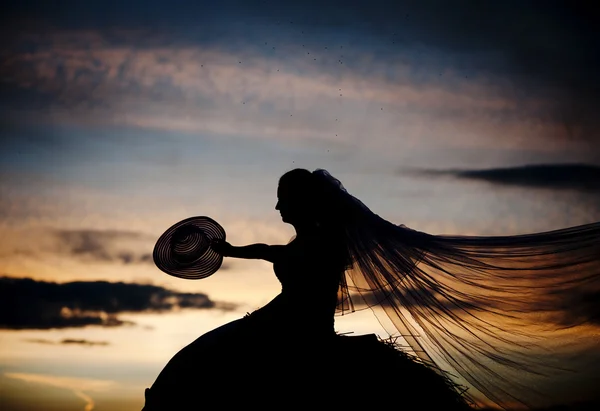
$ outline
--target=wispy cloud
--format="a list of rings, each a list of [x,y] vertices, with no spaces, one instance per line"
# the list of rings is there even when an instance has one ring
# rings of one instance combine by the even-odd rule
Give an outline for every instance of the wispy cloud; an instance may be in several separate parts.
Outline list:
[[[57,239],[57,246],[59,250],[70,256],[83,259],[106,262],[120,262],[124,264],[139,263],[152,263],[152,256],[150,252],[142,252],[133,249],[132,243],[138,242],[150,242],[155,239],[153,237],[136,232],[112,230],[64,230],[54,230],[53,233]]]
[[[431,177],[442,176],[449,176],[464,179],[480,180],[496,184],[557,189],[570,189],[593,192],[600,191],[600,167],[592,165],[580,164],[543,164],[541,165],[528,165],[517,167],[496,168],[488,169],[465,170],[405,169],[398,170],[402,174],[414,174]]]
[[[44,117],[53,122],[66,123],[134,125],[139,127],[285,140],[316,139],[362,146],[366,144],[383,147],[441,143],[459,146],[495,145],[505,147],[527,146],[550,149],[557,145],[573,144],[573,129],[565,129],[563,117],[553,116],[556,100],[535,94],[517,96],[516,85],[499,74],[473,73],[469,76],[450,64],[445,52],[434,48],[427,50],[430,57],[425,63],[413,49],[384,51],[385,59],[365,46],[342,49],[324,46],[325,39],[303,44],[299,41],[278,44],[275,51],[268,41],[250,43],[241,48],[232,48],[222,44],[195,44],[167,33],[151,32],[154,43],[139,46],[133,34],[129,40],[126,34],[115,41],[108,31],[86,30],[54,30],[39,38],[26,38],[38,45],[32,50],[14,49],[0,70],[6,80],[8,107],[13,119],[19,119],[17,107],[33,115],[38,123]],[[596,135],[577,131],[577,139],[583,145]],[[15,96],[26,95],[21,104]],[[395,67],[393,76],[389,74],[389,66]]]
[[[106,341],[94,341],[83,339],[65,339],[58,341],[51,340],[47,339],[27,339],[24,341],[31,343],[39,344],[58,345],[71,345],[94,346],[106,346],[110,343]]]
[[[0,281],[0,327],[15,329],[40,329],[91,326],[121,326],[129,323],[118,318],[119,313],[134,312],[166,312],[185,308],[229,310],[235,308],[235,304],[213,301],[204,293],[180,293],[157,286],[128,283],[111,283],[106,281],[58,283],[38,281],[26,278],[18,278],[2,277]]]
[[[23,373],[5,373],[4,375],[9,378],[21,380],[27,382],[35,383],[53,386],[72,390],[75,395],[85,401],[84,411],[91,411],[95,408],[95,403],[91,396],[85,392],[101,392],[109,390],[115,385],[115,381],[92,379],[67,377],[43,374]]]

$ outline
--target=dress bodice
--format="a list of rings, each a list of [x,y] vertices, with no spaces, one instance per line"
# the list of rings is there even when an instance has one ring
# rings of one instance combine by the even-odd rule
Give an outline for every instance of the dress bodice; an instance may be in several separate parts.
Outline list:
[[[286,246],[286,250],[281,259],[274,262],[273,267],[275,274],[282,286],[281,294],[276,298],[281,299],[291,317],[301,318],[305,321],[320,324],[326,323],[332,327],[337,301],[337,295],[341,278],[345,271],[339,265],[335,265],[331,256],[324,245],[314,242],[307,245],[295,241]]]

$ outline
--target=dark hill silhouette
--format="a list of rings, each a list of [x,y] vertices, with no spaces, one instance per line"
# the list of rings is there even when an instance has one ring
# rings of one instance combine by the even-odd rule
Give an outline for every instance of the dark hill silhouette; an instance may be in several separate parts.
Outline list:
[[[243,407],[294,409],[309,407],[333,407],[378,409],[401,406],[404,410],[428,410],[465,411],[470,409],[459,388],[432,367],[416,360],[402,351],[395,341],[378,339],[374,334],[357,336],[336,335],[330,338],[313,340],[309,337],[299,337],[297,341],[282,341],[276,338],[242,346],[235,340],[225,341],[218,350],[212,349],[207,356],[199,340],[184,348],[172,358],[151,388],[146,391],[146,404],[143,411],[183,410],[201,410],[209,403],[221,409],[237,409]]]

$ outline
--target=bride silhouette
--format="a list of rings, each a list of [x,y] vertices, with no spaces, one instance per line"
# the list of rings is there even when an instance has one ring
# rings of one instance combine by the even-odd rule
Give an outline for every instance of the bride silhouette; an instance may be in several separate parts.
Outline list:
[[[524,376],[558,372],[542,353],[545,339],[556,335],[550,319],[559,314],[564,298],[600,281],[600,223],[536,234],[488,237],[432,235],[391,223],[372,212],[325,170],[293,169],[279,179],[276,208],[284,222],[293,226],[297,235],[286,245],[253,244],[237,248],[216,234],[207,246],[214,255],[211,272],[217,270],[223,257],[265,260],[271,262],[282,292],[262,308],[207,333],[177,353],[146,392],[145,411],[200,408],[202,402],[217,400],[222,407],[246,405],[289,407],[330,404],[351,406],[400,403],[409,408],[465,409],[467,402],[475,405],[485,402],[505,408],[535,405],[533,384]],[[333,317],[367,307],[382,310],[412,355],[404,356],[373,339],[337,335]],[[468,386],[468,392],[455,395],[457,386]],[[396,402],[381,402],[385,396]]]

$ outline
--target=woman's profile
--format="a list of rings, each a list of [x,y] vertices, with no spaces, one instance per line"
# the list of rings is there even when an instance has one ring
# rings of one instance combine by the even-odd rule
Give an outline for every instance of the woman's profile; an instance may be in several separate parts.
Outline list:
[[[276,207],[283,222],[293,226],[296,235],[288,244],[233,246],[222,238],[213,240],[208,246],[221,257],[267,260],[272,263],[274,272],[281,284],[281,292],[268,304],[244,317],[204,334],[173,357],[146,394],[145,410],[182,409],[191,400],[164,396],[165,392],[191,393],[223,391],[223,404],[234,400],[228,395],[259,399],[263,405],[273,401],[273,389],[289,404],[307,403],[334,390],[345,390],[345,398],[374,401],[387,395],[415,395],[408,376],[403,380],[391,378],[397,374],[417,375],[407,362],[381,364],[392,360],[388,353],[365,354],[358,339],[351,340],[335,333],[334,315],[349,313],[363,307],[376,307],[385,313],[416,359],[449,371],[478,395],[501,407],[527,404],[533,390],[520,376],[524,373],[543,373],[544,360],[531,355],[543,342],[540,338],[553,332],[542,319],[555,313],[566,293],[598,283],[600,279],[600,223],[535,234],[489,237],[432,235],[392,223],[377,215],[345,189],[340,182],[324,170],[293,169],[279,178]],[[249,388],[226,394],[227,379],[242,378]],[[457,400],[455,410],[465,405]]]

